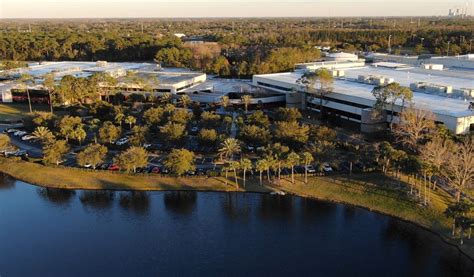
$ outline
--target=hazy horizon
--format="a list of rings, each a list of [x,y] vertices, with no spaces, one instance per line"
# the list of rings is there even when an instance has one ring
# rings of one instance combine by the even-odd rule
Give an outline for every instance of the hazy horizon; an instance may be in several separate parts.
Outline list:
[[[225,18],[290,17],[392,17],[415,16],[446,16],[449,9],[463,9],[467,7],[467,14],[472,15],[472,1],[454,0],[450,1],[442,0],[389,0],[385,1],[375,0],[354,1],[336,0],[300,0],[296,1],[282,0],[278,1],[266,0],[256,0],[252,1],[244,0],[209,0],[205,1],[195,0],[180,0],[176,1],[162,0],[97,0],[0,0],[0,19],[67,19],[132,18]]]

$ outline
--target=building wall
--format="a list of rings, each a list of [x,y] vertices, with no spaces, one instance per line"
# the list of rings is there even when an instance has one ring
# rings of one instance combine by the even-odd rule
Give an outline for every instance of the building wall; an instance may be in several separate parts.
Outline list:
[[[335,110],[340,111],[346,116],[354,115],[349,120],[360,122],[363,108],[364,109],[373,107],[376,101],[371,99],[334,92],[323,99],[323,106]],[[296,84],[291,84],[281,81],[275,80],[262,76],[254,76],[254,84],[265,88],[287,94],[287,99],[296,99],[296,95],[302,95],[303,93],[300,88],[300,92],[295,92]],[[435,113],[436,121],[444,123],[447,128],[456,134],[469,133],[471,124],[474,124],[474,113],[470,116],[462,117],[460,118],[453,116]],[[319,98],[308,94],[307,99],[307,107],[313,110],[318,110],[320,102]],[[396,104],[394,107],[394,122],[399,122],[397,114],[401,112],[402,107]],[[391,116],[390,113],[387,117],[387,122],[391,121]],[[387,111],[391,110],[391,106],[385,106]]]

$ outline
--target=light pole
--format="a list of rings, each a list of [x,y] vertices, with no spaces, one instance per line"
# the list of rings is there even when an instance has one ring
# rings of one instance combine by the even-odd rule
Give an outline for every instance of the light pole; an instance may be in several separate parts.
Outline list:
[[[470,40],[470,45],[469,50],[470,48],[469,52],[472,53],[472,43],[474,40],[474,39],[470,39],[469,42]]]
[[[390,55],[391,53],[391,39],[392,35],[389,35],[388,44],[388,51]]]
[[[450,43],[452,42],[448,41],[447,50],[447,56],[449,56],[449,51]]]

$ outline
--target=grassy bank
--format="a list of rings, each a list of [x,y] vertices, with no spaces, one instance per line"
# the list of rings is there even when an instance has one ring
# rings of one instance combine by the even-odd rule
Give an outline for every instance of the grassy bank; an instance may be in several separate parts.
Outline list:
[[[287,179],[283,179],[279,184],[267,183],[260,187],[258,180],[252,179],[247,182],[246,189],[237,188],[231,179],[226,182],[225,178],[219,177],[212,178],[200,177],[175,178],[152,175],[141,175],[125,174],[102,171],[93,171],[71,168],[47,167],[37,164],[9,159],[0,158],[0,171],[20,180],[33,184],[54,188],[73,189],[107,189],[130,190],[186,190],[209,191],[234,191],[267,192],[277,189],[297,195],[354,205],[400,218],[414,223],[431,230],[453,244],[458,244],[458,240],[450,240],[451,221],[444,216],[443,212],[452,199],[448,194],[441,190],[432,191],[429,207],[421,205],[420,200],[410,193],[410,186],[405,178],[399,181],[379,173],[348,176],[310,177],[308,184],[304,184],[303,179],[299,177],[294,185]],[[474,240],[465,240],[465,244],[461,249],[474,259]]]
[[[48,167],[38,164],[10,159],[0,158],[0,171],[17,179],[33,184],[52,188],[71,189],[100,189],[123,190],[181,190],[244,191],[244,190],[236,187],[232,182],[226,183],[224,178],[190,177],[177,178],[171,177],[161,177],[156,175],[128,174],[124,174],[105,171],[98,171],[58,167]],[[248,187],[248,191],[265,192],[269,192],[268,188],[252,185]]]
[[[359,206],[367,209],[396,217],[416,224],[432,231],[440,236],[446,241],[454,245],[458,245],[463,252],[474,259],[474,239],[469,240],[465,239],[463,246],[459,246],[459,238],[452,239],[451,235],[452,221],[446,218],[443,213],[446,208],[453,200],[449,194],[439,189],[432,191],[430,198],[429,207],[422,205],[423,201],[414,194],[410,194],[410,185],[407,177],[402,177],[400,181],[382,174],[375,173],[369,174],[350,176],[330,176],[319,178],[309,178],[308,184],[304,184],[303,178],[298,179],[293,185],[289,180],[285,180],[279,185],[274,187],[297,195]]]

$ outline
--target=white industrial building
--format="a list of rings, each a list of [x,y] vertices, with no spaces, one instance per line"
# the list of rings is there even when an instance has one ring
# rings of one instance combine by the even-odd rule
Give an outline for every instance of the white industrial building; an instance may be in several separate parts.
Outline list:
[[[117,79],[118,83],[114,90],[124,93],[148,93],[146,94],[169,92],[175,94],[186,89],[197,85],[206,81],[206,73],[194,72],[187,70],[162,68],[154,63],[110,63],[105,61],[89,62],[52,62],[32,63],[27,67],[14,70],[6,73],[12,77],[12,80],[0,83],[1,102],[10,102],[14,101],[11,90],[20,87],[20,83],[14,79],[24,73],[32,75],[35,80],[34,84],[29,84],[28,88],[32,90],[41,90],[43,79],[46,74],[52,73],[56,81],[59,82],[63,76],[69,75],[80,78],[83,77],[89,77],[95,73],[104,72]],[[134,84],[127,80],[126,76],[128,71],[132,72],[146,80],[150,81],[152,91],[144,92],[139,84]]]
[[[467,69],[471,70],[474,69],[474,54],[470,54],[453,56],[440,56],[428,57],[424,58],[419,56],[414,56],[394,55],[382,53],[370,53],[365,57],[367,61],[380,62],[390,62],[406,64],[416,66],[420,66],[426,64],[430,64],[433,70],[441,70],[444,69],[439,67],[449,68],[462,69]]]
[[[432,111],[438,123],[442,123],[455,134],[461,134],[474,130],[474,111],[469,109],[474,90],[474,76],[472,72],[466,71],[433,71],[414,67],[398,66],[394,63],[387,63],[386,66],[370,66],[347,68],[342,76],[334,78],[333,92],[323,99],[323,106],[328,110],[338,114],[347,119],[359,122],[363,120],[364,111],[373,107],[376,101],[371,92],[376,85],[397,82],[403,86],[410,87],[414,90],[413,104],[415,108]],[[317,111],[319,106],[319,98],[310,95],[305,93],[305,88],[297,82],[302,76],[303,72],[295,72],[259,75],[255,75],[253,79],[254,85],[262,87],[278,92],[285,93],[287,97],[287,105],[294,106],[299,106]],[[402,110],[402,101],[397,101],[394,110],[394,117]],[[387,121],[391,118],[387,116]]]

